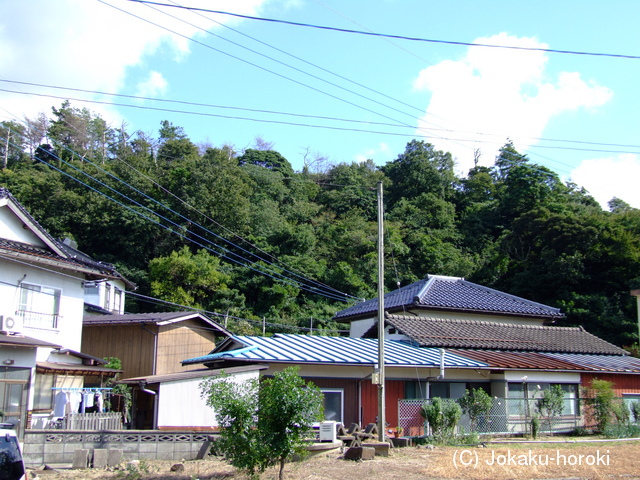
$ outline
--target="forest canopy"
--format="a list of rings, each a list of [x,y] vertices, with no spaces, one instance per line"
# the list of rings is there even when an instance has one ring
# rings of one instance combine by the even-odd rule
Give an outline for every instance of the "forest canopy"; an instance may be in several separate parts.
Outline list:
[[[475,166],[463,178],[456,175],[452,156],[423,141],[413,140],[389,163],[377,167],[373,162],[308,165],[296,172],[289,161],[265,142],[240,152],[227,145],[196,145],[182,128],[163,120],[156,136],[111,127],[98,115],[65,102],[50,116],[0,123],[0,150],[3,154],[0,181],[54,237],[75,239],[79,249],[99,260],[114,263],[122,274],[138,285],[137,295],[128,295],[126,309],[130,312],[168,310],[170,303],[149,303],[148,296],[210,312],[236,333],[321,331],[331,335],[346,327],[330,321],[334,313],[361,299],[376,297],[377,213],[376,185],[383,182],[385,203],[385,278],[388,291],[432,274],[456,276],[560,309],[567,315],[562,325],[580,325],[592,333],[623,347],[638,342],[636,303],[629,291],[640,286],[640,211],[614,197],[607,212],[582,187],[562,181],[554,171],[532,162],[507,141],[491,167]]]

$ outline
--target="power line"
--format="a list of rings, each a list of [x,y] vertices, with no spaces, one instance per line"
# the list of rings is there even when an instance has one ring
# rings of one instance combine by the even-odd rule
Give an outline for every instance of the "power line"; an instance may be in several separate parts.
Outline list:
[[[186,230],[186,232],[223,251],[217,251],[173,229],[133,208],[126,205],[110,196],[40,158],[34,157],[39,161],[97,193],[151,222],[216,255],[278,281],[285,283],[302,290],[336,300],[344,301],[348,298],[356,299],[357,298],[295,274],[301,280],[294,280],[280,273],[264,267],[265,271],[258,268],[258,263],[247,259],[235,253],[208,240],[192,231]],[[172,224],[179,230],[183,230],[183,227],[134,200],[67,162],[51,152],[45,152],[71,168],[81,173],[97,183],[130,201],[141,208]],[[274,265],[267,260],[259,259],[270,265]],[[99,167],[92,163],[97,169]],[[231,244],[227,239],[223,239]],[[17,146],[11,142],[12,145]]]
[[[411,138],[436,139],[455,142],[472,142],[477,144],[494,143],[489,140],[450,137],[446,136],[427,135],[415,132],[407,133],[367,129],[282,121],[278,120],[226,115],[188,110],[182,110],[122,103],[40,93],[5,89],[0,88],[1,92],[18,94],[103,105],[109,105],[121,107],[165,112],[172,113],[262,123],[350,132]],[[566,147],[550,145],[533,145],[529,148],[541,148],[580,151],[589,151],[601,153],[634,154],[640,154],[640,145],[585,141],[566,139],[549,139],[541,137],[522,137],[526,139],[551,142],[560,142],[600,146],[608,146],[637,150],[621,150]],[[396,128],[416,128],[404,125],[317,116],[306,116],[313,118],[346,122],[359,123]],[[175,100],[158,99],[149,97],[139,97],[95,91],[68,88],[72,91],[83,91],[91,93],[174,103],[192,103]],[[205,106],[253,111],[257,112],[296,116],[305,116],[307,115],[281,112],[266,111],[193,103],[195,106]],[[458,132],[448,129],[432,129],[454,133],[489,136],[502,136],[499,134],[476,132]],[[27,82],[14,82],[34,86],[67,89],[66,87],[59,87],[40,84],[31,84]],[[0,82],[13,82],[9,80],[0,79]]]
[[[246,15],[223,11],[156,2],[145,0],[127,0],[132,2],[151,5],[161,6],[193,11],[198,11],[230,16],[246,19],[274,23],[346,33],[413,41],[461,46],[508,49],[526,51],[534,51],[563,54],[631,59],[638,60],[640,56],[634,55],[579,51],[559,49],[552,49],[537,47],[528,47],[504,45],[497,45],[469,42],[432,39],[380,33],[373,32],[318,25],[308,23],[288,21],[284,20]]]

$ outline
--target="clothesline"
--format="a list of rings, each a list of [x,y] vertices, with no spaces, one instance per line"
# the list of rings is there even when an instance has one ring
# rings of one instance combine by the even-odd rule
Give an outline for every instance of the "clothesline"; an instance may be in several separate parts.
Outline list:
[[[107,391],[112,390],[112,388],[92,387],[53,387],[50,389],[54,390],[58,390],[77,391],[84,392],[103,391]]]

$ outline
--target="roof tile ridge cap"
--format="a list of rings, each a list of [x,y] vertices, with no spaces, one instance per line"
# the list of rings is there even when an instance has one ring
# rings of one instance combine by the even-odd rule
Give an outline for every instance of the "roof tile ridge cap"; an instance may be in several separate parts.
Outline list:
[[[435,281],[439,277],[431,275],[427,275],[426,279],[422,279],[426,282],[414,297],[413,300],[414,304],[418,304],[421,303],[424,297]]]
[[[487,291],[492,293],[496,293],[502,296],[508,297],[516,301],[523,303],[540,307],[544,307],[546,309],[555,311],[557,313],[561,314],[560,308],[553,307],[537,302],[530,300],[489,287],[481,285],[474,283],[462,278],[461,283],[478,289]]]

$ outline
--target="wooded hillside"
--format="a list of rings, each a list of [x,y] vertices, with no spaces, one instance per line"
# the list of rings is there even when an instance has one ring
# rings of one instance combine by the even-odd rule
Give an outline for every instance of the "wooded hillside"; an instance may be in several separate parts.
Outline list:
[[[589,331],[622,347],[637,342],[636,300],[628,292],[640,285],[640,211],[615,198],[606,212],[580,186],[563,183],[555,172],[533,163],[507,142],[492,167],[475,166],[464,179],[456,177],[452,156],[422,141],[410,141],[396,159],[379,168],[372,162],[330,165],[311,161],[299,172],[277,151],[259,147],[236,152],[232,147],[196,145],[182,128],[165,120],[156,136],[112,128],[91,111],[77,109],[65,102],[51,117],[0,123],[0,150],[3,154],[0,185],[5,186],[53,236],[77,240],[79,249],[100,260],[116,264],[121,273],[140,286],[136,293],[229,316],[228,327],[238,333],[261,333],[263,317],[269,331],[305,332],[299,328],[325,329],[328,334],[342,327],[330,321],[332,314],[360,298],[376,297],[377,213],[375,185],[384,183],[386,226],[386,289],[391,290],[433,273],[455,276],[562,309],[568,325],[581,325]],[[126,311],[165,310],[171,308],[130,294]]]

